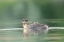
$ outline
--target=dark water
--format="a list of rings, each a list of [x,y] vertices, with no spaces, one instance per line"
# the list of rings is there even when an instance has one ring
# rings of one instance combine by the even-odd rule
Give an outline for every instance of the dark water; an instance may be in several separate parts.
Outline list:
[[[0,42],[64,42],[64,30],[48,30],[50,31],[46,34],[42,34],[44,33],[37,35],[39,36],[34,36],[33,34],[29,34],[29,36],[24,38],[22,35],[22,30],[10,30],[12,31],[8,30],[10,31],[0,31]]]

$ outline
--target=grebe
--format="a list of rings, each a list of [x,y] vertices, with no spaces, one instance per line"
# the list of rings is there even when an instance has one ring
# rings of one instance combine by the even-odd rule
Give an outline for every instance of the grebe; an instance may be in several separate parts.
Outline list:
[[[22,20],[23,30],[23,36],[27,36],[28,34],[28,29],[27,24],[28,20],[24,19]]]
[[[48,29],[48,26],[45,24],[41,24],[37,21],[33,21],[35,22],[29,25],[28,24],[27,25],[28,21],[27,19],[23,19],[22,22],[23,28],[24,26],[23,34],[24,36],[28,35],[28,32],[33,32],[34,34],[35,35],[39,35],[37,34],[44,32],[42,33],[47,33]]]

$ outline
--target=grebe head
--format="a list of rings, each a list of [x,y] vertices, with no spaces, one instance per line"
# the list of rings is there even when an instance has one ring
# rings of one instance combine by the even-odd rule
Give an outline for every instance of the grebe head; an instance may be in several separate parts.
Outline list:
[[[27,24],[28,22],[28,20],[27,19],[23,19],[22,22],[22,24]]]

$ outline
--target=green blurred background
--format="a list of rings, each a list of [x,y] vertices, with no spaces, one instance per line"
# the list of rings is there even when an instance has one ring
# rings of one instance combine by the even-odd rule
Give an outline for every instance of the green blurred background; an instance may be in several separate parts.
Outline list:
[[[24,30],[7,30],[9,31],[5,30],[1,30],[3,28],[22,28],[22,24],[21,23],[22,19],[27,19],[33,22],[36,20],[40,22],[38,23],[45,24],[46,24],[50,27],[64,27],[64,0],[0,0],[0,38],[0,42],[64,42],[64,30],[54,30],[56,29],[52,30],[48,30],[50,31],[46,34],[44,34],[42,33],[37,36],[31,35],[28,36],[26,40],[23,40],[22,31]]]
[[[40,23],[45,24],[46,24],[50,27],[63,27],[64,25],[64,1],[62,0],[0,0],[0,28],[4,28],[5,26],[5,28],[10,27],[22,27],[21,22],[22,19],[27,19],[33,22],[33,21],[38,20]]]

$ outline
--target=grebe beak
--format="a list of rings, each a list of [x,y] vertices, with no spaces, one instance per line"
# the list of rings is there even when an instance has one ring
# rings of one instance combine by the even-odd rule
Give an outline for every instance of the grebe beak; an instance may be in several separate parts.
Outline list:
[[[30,24],[32,24],[32,22],[30,21],[27,22]]]

